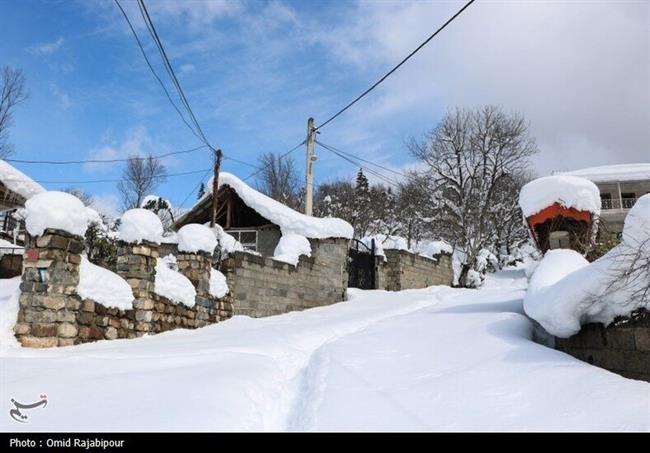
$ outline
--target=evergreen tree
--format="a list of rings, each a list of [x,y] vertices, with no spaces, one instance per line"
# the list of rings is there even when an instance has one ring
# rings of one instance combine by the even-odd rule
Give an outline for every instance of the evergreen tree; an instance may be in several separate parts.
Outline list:
[[[205,185],[202,181],[201,183],[197,194],[197,199],[202,199],[206,192]]]

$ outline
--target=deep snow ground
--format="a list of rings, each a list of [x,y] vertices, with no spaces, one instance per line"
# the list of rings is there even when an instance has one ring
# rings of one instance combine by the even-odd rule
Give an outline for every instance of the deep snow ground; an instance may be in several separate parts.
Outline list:
[[[628,380],[532,342],[530,321],[522,314],[523,272],[513,270],[497,275],[480,291],[439,287],[395,293],[351,290],[350,302],[263,319],[237,317],[227,322],[194,331],[176,331],[136,340],[122,340],[49,350],[31,350],[5,347],[0,354],[0,431],[91,431],[342,430],[650,430],[650,384]],[[11,397],[23,402],[34,402],[42,392],[48,395],[48,407],[31,410],[29,424],[19,424],[8,417]]]

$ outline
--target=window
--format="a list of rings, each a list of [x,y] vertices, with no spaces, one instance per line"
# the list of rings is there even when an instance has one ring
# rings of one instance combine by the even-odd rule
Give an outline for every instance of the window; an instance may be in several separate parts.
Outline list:
[[[602,193],[600,194],[601,200],[601,205],[602,209],[612,209],[612,194],[610,193]]]
[[[550,233],[549,241],[550,243],[550,249],[570,249],[570,242],[569,233],[566,231],[554,231]]]
[[[257,242],[258,238],[258,230],[226,230],[226,234],[227,233],[234,237],[237,241],[241,243],[244,248],[256,252],[258,248]]]

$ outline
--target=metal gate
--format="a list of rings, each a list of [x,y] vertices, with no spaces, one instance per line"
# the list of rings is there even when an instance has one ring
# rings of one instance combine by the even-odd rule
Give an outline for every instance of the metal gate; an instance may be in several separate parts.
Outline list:
[[[349,278],[348,287],[364,289],[376,289],[376,283],[375,242],[373,238],[370,247],[358,240],[353,239],[351,247],[349,251],[348,266]]]

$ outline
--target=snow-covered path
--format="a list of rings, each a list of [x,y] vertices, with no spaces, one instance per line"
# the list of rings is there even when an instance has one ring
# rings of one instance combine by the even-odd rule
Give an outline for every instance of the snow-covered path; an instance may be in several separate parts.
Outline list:
[[[532,327],[521,311],[522,275],[516,270],[492,280],[485,290],[473,291],[438,287],[394,293],[352,290],[351,302],[263,319],[237,317],[227,322],[195,331],[177,331],[137,340],[114,341],[50,350],[3,349],[0,358],[1,409],[0,430],[99,430],[135,431],[242,430],[650,430],[650,384],[625,379],[529,341]],[[28,424],[20,425],[7,416],[11,398],[26,402],[35,401],[42,392],[48,395],[48,407],[32,410]]]

